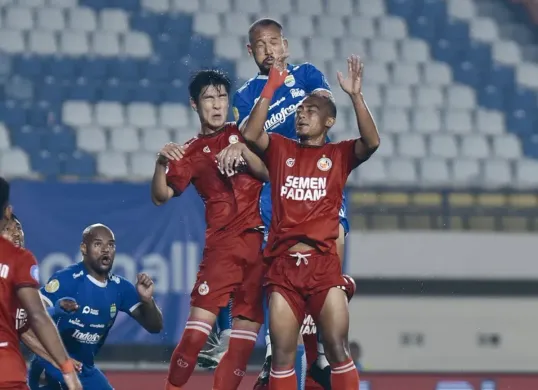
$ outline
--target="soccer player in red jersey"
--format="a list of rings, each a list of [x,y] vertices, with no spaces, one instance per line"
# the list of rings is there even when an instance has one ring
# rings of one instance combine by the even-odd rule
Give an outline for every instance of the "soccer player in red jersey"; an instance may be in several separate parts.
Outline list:
[[[338,211],[342,202],[341,195],[348,177],[352,170],[370,157],[378,147],[380,141],[376,126],[361,93],[363,64],[355,55],[348,59],[348,74],[346,78],[338,72],[338,79],[342,88],[351,98],[356,114],[360,134],[360,138],[336,143],[326,143],[327,132],[336,121],[336,106],[331,98],[314,94],[308,96],[297,109],[295,121],[299,141],[294,141],[275,134],[268,134],[263,130],[273,93],[284,83],[287,75],[283,57],[271,69],[268,81],[243,130],[244,139],[255,144],[262,153],[268,169],[272,188],[273,216],[268,242],[264,254],[270,262],[265,284],[270,292],[270,330],[273,343],[273,357],[269,388],[273,390],[297,389],[296,377],[293,369],[296,339],[306,310],[310,313],[322,331],[326,355],[331,367],[331,383],[334,390],[356,390],[358,386],[358,375],[347,347],[349,316],[345,292],[338,288],[342,283],[341,265],[336,250],[336,239],[338,235]]]
[[[191,310],[182,337],[171,358],[166,390],[181,389],[187,382],[195,367],[198,354],[206,342],[220,309],[227,305],[232,293],[234,298],[232,313],[234,318],[228,350],[220,362],[215,373],[213,390],[236,390],[243,377],[263,319],[262,296],[262,285],[265,268],[261,254],[262,234],[258,203],[262,182],[254,177],[268,178],[266,169],[261,160],[243,144],[241,158],[234,162],[234,168],[223,173],[217,163],[216,155],[229,145],[241,143],[243,138],[235,123],[225,123],[229,105],[230,80],[223,74],[213,70],[204,70],[195,75],[189,86],[192,107],[199,115],[201,126],[200,134],[183,145],[167,144],[159,153],[152,182],[152,200],[157,205],[165,203],[173,197],[179,196],[191,182],[205,203],[207,228],[205,247],[196,282],[191,294]],[[250,171],[237,171],[242,160],[249,164]]]
[[[0,301],[0,365],[2,372],[0,376],[0,389],[26,390],[26,365],[19,347],[19,336],[13,316],[19,303],[27,314],[29,324],[48,353],[64,373],[64,377],[69,389],[82,389],[75,370],[73,363],[68,357],[53,322],[45,310],[38,291],[39,285],[38,269],[36,260],[30,252],[17,246],[2,236],[0,240]],[[0,230],[3,231],[6,225],[11,219],[12,213],[9,204],[9,185],[5,179],[0,178],[0,209],[2,213],[0,221]]]

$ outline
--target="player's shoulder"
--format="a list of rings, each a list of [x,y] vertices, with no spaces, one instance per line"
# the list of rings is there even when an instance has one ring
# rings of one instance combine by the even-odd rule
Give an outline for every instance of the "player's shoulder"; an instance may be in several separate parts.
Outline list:
[[[270,133],[269,132],[270,142],[272,144],[276,144],[282,147],[283,146],[288,146],[293,147],[297,145],[296,141],[284,136],[284,135],[274,132]]]
[[[266,78],[264,79],[260,78],[260,75],[257,75],[246,81],[245,82],[240,88],[238,88],[233,97],[238,96],[242,97],[246,99],[249,98],[249,94],[252,93],[252,89],[258,88],[261,82],[266,80]]]
[[[8,262],[16,263],[23,259],[31,260],[35,261],[35,257],[33,255],[29,250],[16,246],[6,239],[0,237],[0,262],[5,263],[10,263]]]
[[[320,72],[318,68],[314,65],[313,64],[308,62],[303,62],[305,63],[296,64],[292,64],[292,72],[296,73],[305,72],[309,72],[313,70]]]
[[[73,264],[69,266],[57,271],[52,275],[51,280],[54,279],[61,281],[68,282],[76,280],[80,278],[86,273],[81,261],[80,263]]]
[[[111,283],[120,287],[121,288],[129,286],[133,286],[133,283],[129,281],[125,278],[119,275],[114,274],[110,273],[108,278],[110,282]]]

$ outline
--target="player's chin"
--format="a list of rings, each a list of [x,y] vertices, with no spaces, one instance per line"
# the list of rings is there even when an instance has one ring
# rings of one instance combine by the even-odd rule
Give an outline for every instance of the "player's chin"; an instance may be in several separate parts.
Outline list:
[[[225,124],[226,118],[226,116],[222,114],[217,114],[219,115],[213,115],[208,121],[211,128],[217,129],[221,127]]]

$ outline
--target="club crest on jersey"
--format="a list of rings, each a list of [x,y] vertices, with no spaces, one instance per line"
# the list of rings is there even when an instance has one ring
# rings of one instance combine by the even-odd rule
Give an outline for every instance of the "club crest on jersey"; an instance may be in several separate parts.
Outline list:
[[[332,162],[329,158],[325,157],[323,157],[318,160],[317,165],[318,169],[319,169],[322,171],[326,171],[330,170],[332,166]]]
[[[204,281],[198,288],[198,293],[203,296],[207,295],[209,292],[209,287],[207,283],[207,282]]]
[[[53,279],[47,283],[45,287],[45,291],[49,293],[54,293],[59,290],[60,285],[59,281],[57,279]]]
[[[230,144],[234,144],[238,142],[239,140],[238,136],[234,134],[229,137],[229,142]]]
[[[286,161],[286,165],[291,168],[292,167],[293,167],[295,163],[295,159],[293,158],[288,158]]]
[[[210,148],[207,146],[206,145],[203,149],[203,152],[206,153],[210,153]]]
[[[115,304],[112,304],[110,307],[110,317],[113,318],[115,317],[117,313],[117,309]]]
[[[233,112],[234,120],[237,122],[239,119],[239,112],[237,108],[235,107],[234,106],[232,110]]]
[[[284,83],[286,86],[291,88],[292,87],[295,85],[295,80],[294,76],[290,74],[285,79]]]

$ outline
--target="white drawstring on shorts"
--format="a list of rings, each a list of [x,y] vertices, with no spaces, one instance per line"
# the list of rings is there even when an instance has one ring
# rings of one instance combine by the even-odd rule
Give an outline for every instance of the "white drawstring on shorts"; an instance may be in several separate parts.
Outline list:
[[[308,260],[307,258],[312,255],[310,254],[305,254],[298,252],[289,255],[292,257],[297,258],[296,266],[300,266],[301,262],[304,262],[305,265],[308,265]]]

